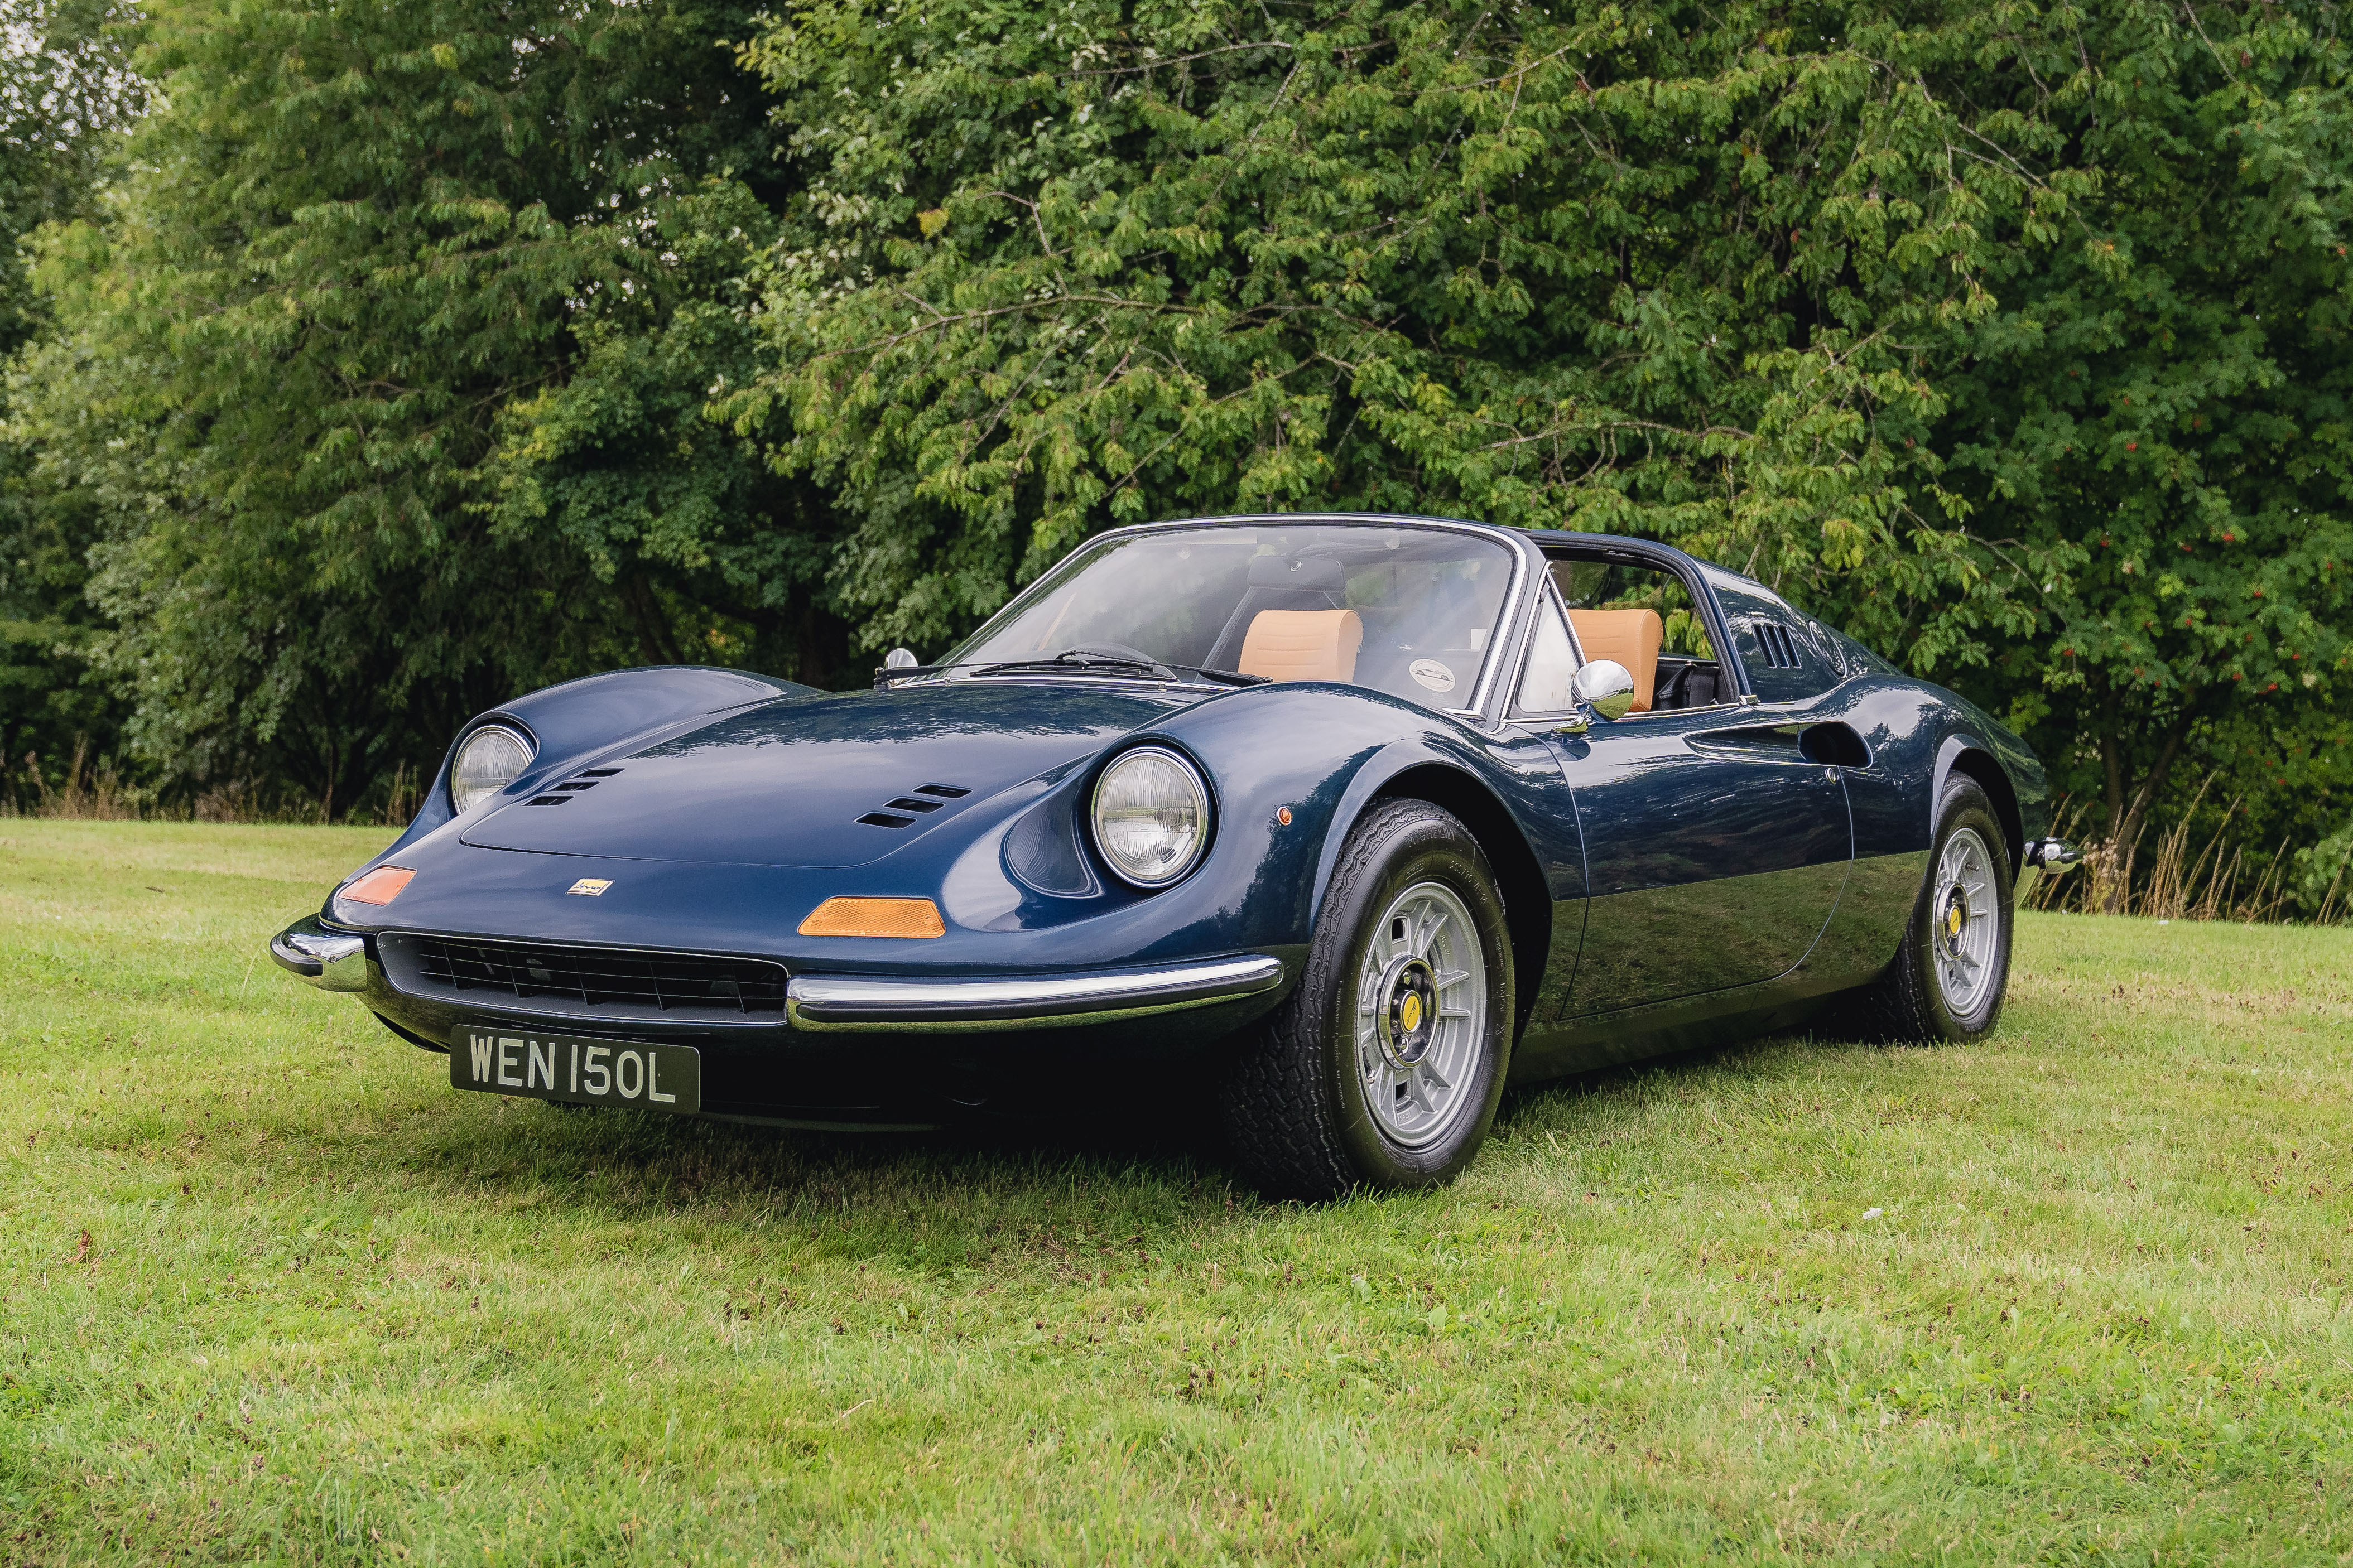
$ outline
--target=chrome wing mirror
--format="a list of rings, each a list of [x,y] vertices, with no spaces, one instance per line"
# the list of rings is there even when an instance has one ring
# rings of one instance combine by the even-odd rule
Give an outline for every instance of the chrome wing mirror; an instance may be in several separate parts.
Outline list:
[[[1581,666],[1573,675],[1569,689],[1573,700],[1603,720],[1613,721],[1622,719],[1632,708],[1635,698],[1635,680],[1623,665],[1609,659],[1593,659]]]

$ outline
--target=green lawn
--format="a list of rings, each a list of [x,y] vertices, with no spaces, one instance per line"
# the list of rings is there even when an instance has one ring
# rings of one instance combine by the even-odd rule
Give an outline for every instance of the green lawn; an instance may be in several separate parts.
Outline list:
[[[1440,1195],[1311,1208],[1264,1206],[1162,1131],[1051,1147],[949,1138],[840,1139],[652,1120],[452,1093],[442,1064],[271,968],[261,942],[384,838],[382,831],[0,821],[0,1562],[1172,1561],[2322,1560],[2353,1548],[2353,1319],[2347,1315],[2353,938],[2341,933],[2039,916],[2025,923],[2005,1026],[1976,1049],[1888,1049],[1786,1038],[1514,1097],[1471,1176]]]

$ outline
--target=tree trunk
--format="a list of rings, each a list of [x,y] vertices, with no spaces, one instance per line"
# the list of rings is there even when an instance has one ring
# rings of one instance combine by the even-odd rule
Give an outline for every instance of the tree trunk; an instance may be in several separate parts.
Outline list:
[[[630,573],[620,583],[621,595],[636,622],[642,651],[649,664],[672,665],[683,662],[667,627],[660,607],[642,573]]]
[[[2124,913],[2127,906],[2138,838],[2146,826],[2149,811],[2168,780],[2197,714],[2195,703],[2184,705],[2168,726],[2156,760],[2136,788],[2126,793],[2122,742],[2115,732],[2102,733],[2099,742],[2110,812],[2108,843],[2109,860],[2116,868],[2102,903],[2102,913]]]

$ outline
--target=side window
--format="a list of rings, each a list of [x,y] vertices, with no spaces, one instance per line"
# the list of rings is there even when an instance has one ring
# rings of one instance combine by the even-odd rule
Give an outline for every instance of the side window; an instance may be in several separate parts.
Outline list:
[[[1566,605],[1577,642],[1588,658],[1607,658],[1624,666],[1635,680],[1634,713],[1690,710],[1732,703],[1737,688],[1712,644],[1705,617],[1690,584],[1676,572],[1613,556],[1563,554],[1554,558],[1549,569],[1552,582]]]
[[[1570,683],[1578,664],[1566,622],[1556,603],[1548,595],[1544,598],[1516,698],[1516,708],[1524,712],[1546,713],[1565,711],[1571,708]]]

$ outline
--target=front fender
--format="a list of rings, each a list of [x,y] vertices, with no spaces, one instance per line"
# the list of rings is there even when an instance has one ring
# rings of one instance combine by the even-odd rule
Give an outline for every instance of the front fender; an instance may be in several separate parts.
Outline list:
[[[1418,770],[1439,770],[1493,804],[1492,818],[1517,837],[1528,865],[1544,865],[1547,882],[1574,884],[1554,897],[1576,897],[1582,888],[1583,861],[1557,763],[1541,742],[1513,731],[1498,739],[1398,699],[1356,688],[1302,683],[1258,689],[1188,711],[1166,726],[1166,731],[1212,770],[1220,795],[1220,852],[1231,847],[1257,864],[1263,894],[1280,899],[1292,941],[1306,942],[1318,919],[1349,829],[1371,803]],[[1557,792],[1563,844],[1532,845],[1519,804],[1541,790]],[[1229,830],[1239,837],[1232,847],[1221,841]],[[1293,819],[1284,826],[1278,814],[1287,807]]]

